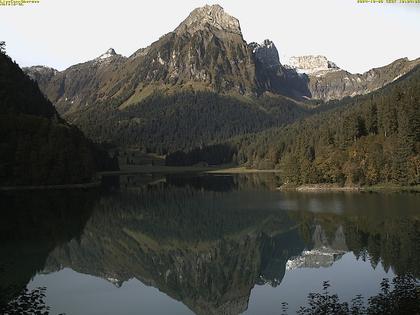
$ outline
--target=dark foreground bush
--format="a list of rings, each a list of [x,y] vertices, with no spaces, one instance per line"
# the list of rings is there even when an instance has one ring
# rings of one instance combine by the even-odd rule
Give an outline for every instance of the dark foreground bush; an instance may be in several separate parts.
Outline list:
[[[329,289],[330,285],[328,281],[324,281],[322,293],[310,293],[308,296],[308,302],[307,306],[302,306],[298,309],[297,314],[302,315],[391,315],[420,314],[420,285],[418,280],[411,275],[402,275],[394,278],[390,284],[389,279],[383,279],[381,283],[381,292],[375,296],[370,297],[366,304],[364,299],[361,295],[357,295],[350,303],[345,302],[341,302],[337,294],[330,294]],[[282,303],[283,314],[287,314],[287,303]]]

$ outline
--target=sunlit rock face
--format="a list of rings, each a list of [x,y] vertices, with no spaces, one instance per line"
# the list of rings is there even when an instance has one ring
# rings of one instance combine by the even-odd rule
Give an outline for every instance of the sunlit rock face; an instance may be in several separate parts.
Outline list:
[[[291,57],[287,63],[290,68],[295,70],[302,75],[307,77],[308,82],[307,86],[309,90],[310,98],[327,101],[335,99],[341,99],[345,97],[367,94],[385,86],[391,83],[409,72],[420,64],[420,58],[412,61],[406,58],[399,59],[386,66],[372,69],[362,74],[354,74],[340,68],[334,63],[323,56],[299,56],[297,57]]]
[[[287,62],[280,63],[277,49],[273,42],[267,39],[261,44],[252,43],[248,44],[243,37],[238,19],[230,15],[219,5],[206,5],[192,11],[184,21],[174,30],[162,36],[148,47],[139,49],[127,58],[117,54],[112,48],[95,58],[60,71],[41,66],[26,68],[25,72],[38,82],[42,91],[56,107],[59,113],[76,125],[83,119],[90,119],[87,110],[93,107],[102,109],[111,104],[113,108],[122,109],[137,105],[152,94],[161,92],[165,95],[181,91],[209,91],[220,94],[253,97],[271,93],[294,98],[298,100],[311,99],[328,100],[369,93],[397,79],[411,70],[420,63],[420,59],[412,61],[401,59],[385,67],[373,69],[363,74],[352,74],[340,68],[323,56],[303,56],[293,57]],[[86,134],[89,128],[79,125]]]
[[[187,86],[193,90],[208,90],[220,93],[232,92],[238,94],[256,95],[258,91],[256,84],[254,57],[251,50],[243,38],[238,20],[226,13],[220,5],[206,6],[195,9],[173,32],[162,36],[148,47],[139,49],[128,58],[120,56],[111,48],[100,56],[92,60],[72,66],[65,70],[57,73],[53,77],[47,76],[41,80],[49,82],[41,86],[42,90],[56,106],[59,112],[64,115],[79,111],[104,102],[112,102],[124,108],[137,102],[148,96],[154,90],[181,89]],[[26,68],[28,74],[34,73],[34,69]],[[40,75],[35,78],[41,81]]]
[[[329,241],[326,236],[325,232],[320,225],[316,225],[312,239],[314,246],[312,249],[303,251],[300,255],[288,260],[286,264],[286,269],[291,270],[299,268],[316,268],[332,266],[333,263],[341,258],[348,250],[345,240],[345,235],[342,226],[339,226],[332,241]]]
[[[277,50],[273,42],[267,39],[261,44],[248,44],[243,38],[239,21],[227,13],[218,5],[208,5],[196,9],[173,31],[162,36],[148,47],[139,49],[127,58],[119,55],[111,48],[96,58],[70,67],[63,71],[40,71],[28,67],[25,71],[39,82],[42,90],[54,104],[59,112],[71,121],[77,119],[74,113],[83,113],[87,109],[105,103],[111,103],[120,109],[135,105],[157,91],[172,92],[186,89],[196,91],[211,91],[215,93],[257,96],[266,92],[297,97],[308,96],[306,82],[293,71],[286,71],[280,63]]]
[[[210,26],[218,30],[229,32],[241,35],[241,31],[239,21],[235,18],[226,13],[223,8],[219,5],[206,5],[192,11],[185,21],[182,22],[175,31],[179,35],[185,32],[192,34],[198,31],[208,29]]]
[[[310,55],[306,56],[295,56],[290,58],[288,62],[289,66],[296,69],[300,73],[304,73],[310,75],[315,75],[319,76],[331,72],[340,70],[340,68],[334,63],[330,61],[324,56],[319,56]]]
[[[116,56],[117,54],[113,48],[111,48],[107,50],[104,54],[100,55],[97,59],[107,59],[111,57]]]

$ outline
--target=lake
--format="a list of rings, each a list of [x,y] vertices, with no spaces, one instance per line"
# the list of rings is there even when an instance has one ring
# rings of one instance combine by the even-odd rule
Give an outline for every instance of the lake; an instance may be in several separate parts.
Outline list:
[[[46,302],[51,308],[51,314],[281,314],[282,302],[288,302],[290,315],[305,302],[309,292],[321,292],[323,281],[330,281],[332,292],[336,292],[342,300],[349,301],[358,294],[368,297],[378,293],[381,280],[408,272],[420,278],[420,193],[379,193],[335,192],[309,193],[281,192],[276,190],[278,179],[274,174],[235,175],[145,175],[110,177],[101,189],[57,191],[2,193],[2,219],[0,223],[0,288],[3,298],[11,300],[25,288],[45,287]]]

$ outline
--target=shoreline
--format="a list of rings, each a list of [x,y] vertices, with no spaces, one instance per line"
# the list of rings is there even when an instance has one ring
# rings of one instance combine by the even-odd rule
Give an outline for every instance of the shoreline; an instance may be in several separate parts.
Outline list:
[[[278,170],[261,170],[248,168],[241,166],[236,167],[230,164],[226,164],[228,165],[210,166],[159,166],[143,165],[123,168],[118,171],[113,171],[99,172],[98,175],[103,176],[123,175],[136,174],[155,174],[159,173],[163,174],[180,173],[193,173],[216,174],[239,174],[262,173],[275,173],[280,171]]]
[[[88,189],[98,187],[102,184],[101,179],[108,176],[139,175],[144,174],[180,174],[184,173],[197,174],[219,175],[258,174],[267,174],[281,172],[276,169],[263,170],[244,167],[246,166],[232,166],[232,164],[227,164],[216,166],[164,166],[142,165],[125,168],[115,171],[111,171],[97,172],[95,181],[87,183],[73,184],[50,185],[0,186],[0,192],[5,191],[42,190],[80,189]],[[287,184],[275,188],[279,191],[290,191],[306,193],[339,192],[415,192],[420,193],[420,185],[410,186],[401,186],[393,184],[381,184],[370,186],[340,186],[336,184],[309,184],[299,185]]]
[[[402,186],[386,184],[381,185],[365,186],[340,186],[333,184],[309,184],[307,185],[298,185],[300,186],[287,185],[279,186],[276,190],[283,191],[289,191],[307,193],[337,192],[420,192],[420,185],[414,186]]]
[[[152,166],[147,165],[143,166],[137,166],[128,168],[124,168],[117,171],[111,171],[99,172],[98,175],[103,177],[104,176],[117,176],[121,175],[144,174],[161,174],[184,173],[200,173],[208,171],[214,169],[211,167],[205,167],[183,166]]]
[[[337,185],[331,184],[310,184],[308,185],[298,185],[300,186],[287,185],[279,186],[276,190],[283,191],[308,192],[312,192],[316,193],[321,192],[359,192],[363,190],[363,188],[358,186],[344,186],[342,187]]]
[[[13,191],[35,190],[52,190],[73,189],[87,189],[99,187],[101,184],[101,182],[91,182],[89,183],[73,184],[51,185],[41,185],[35,186],[37,185],[17,186],[0,186],[0,192]]]

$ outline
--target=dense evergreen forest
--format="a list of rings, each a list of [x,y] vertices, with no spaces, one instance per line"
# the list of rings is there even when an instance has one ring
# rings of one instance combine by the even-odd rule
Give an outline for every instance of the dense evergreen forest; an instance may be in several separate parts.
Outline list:
[[[416,68],[412,72],[380,90],[370,94],[328,103],[319,107],[320,113],[281,128],[271,128],[262,132],[239,137],[218,146],[221,150],[215,150],[214,146],[205,146],[186,153],[178,152],[167,156],[167,164],[178,165],[194,164],[201,160],[207,161],[211,164],[230,161],[238,164],[261,169],[281,169],[284,183],[302,184],[313,183],[335,183],[343,185],[372,185],[382,183],[395,183],[403,185],[415,185],[420,183],[420,68]]]
[[[266,96],[258,98],[250,98],[235,96],[220,95],[210,91],[197,91],[190,89],[180,89],[175,92],[165,93],[157,91],[137,104],[123,109],[118,107],[121,101],[115,101],[90,107],[65,116],[83,130],[87,136],[96,141],[113,143],[122,146],[136,146],[148,151],[163,154],[174,152],[178,150],[188,151],[201,146],[226,141],[234,136],[261,131],[271,127],[280,126],[286,123],[290,123],[310,112],[308,108],[289,99],[279,96]]]
[[[238,150],[237,161],[257,168],[280,168],[283,172],[284,181],[292,183],[332,183],[366,185],[391,182],[407,185],[420,184],[420,69],[419,67],[405,77],[381,90],[368,95],[345,100],[341,106],[328,112],[319,114],[280,129],[272,129],[259,134],[239,138],[234,143]]]
[[[420,67],[404,77],[383,89],[368,95],[345,100],[336,109],[316,115],[280,129],[271,129],[262,133],[236,139],[232,142],[238,151],[236,158],[237,163],[260,168],[281,168],[285,182],[300,184],[305,183],[337,183],[341,184],[370,185],[388,182],[393,182],[405,185],[420,184]]]
[[[229,163],[262,169],[280,169],[284,184],[333,183],[343,185],[372,185],[382,183],[395,183],[403,185],[418,185],[420,181],[420,68],[415,68],[411,72],[379,90],[369,94],[327,103],[299,102],[280,96],[266,95],[255,97],[220,95],[213,92],[186,88],[164,92],[157,90],[135,104],[124,108],[120,106],[121,100],[114,99],[67,114],[68,118],[83,130],[92,140],[116,144],[122,147],[139,147],[145,151],[166,155],[166,165],[193,165],[203,161],[211,165]],[[112,162],[104,158],[103,152],[85,138],[78,129],[67,124],[59,116],[51,104],[40,92],[36,83],[28,78],[3,52],[0,56],[0,103],[2,107],[0,143],[2,154],[0,161],[0,181],[6,183],[71,183],[89,180],[96,170],[112,167]]]
[[[28,185],[51,184],[71,184],[91,181],[96,171],[104,169],[111,169],[116,167],[115,163],[111,160],[105,152],[90,141],[75,127],[68,124],[60,118],[53,106],[43,95],[38,88],[38,84],[25,75],[16,63],[9,58],[2,49],[0,53],[0,172],[0,185]]]

